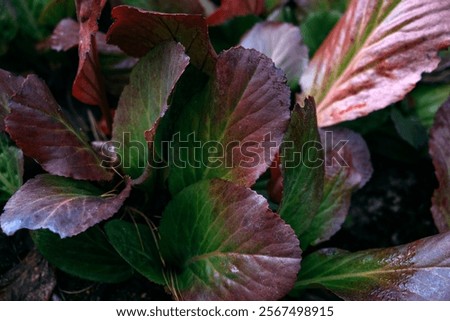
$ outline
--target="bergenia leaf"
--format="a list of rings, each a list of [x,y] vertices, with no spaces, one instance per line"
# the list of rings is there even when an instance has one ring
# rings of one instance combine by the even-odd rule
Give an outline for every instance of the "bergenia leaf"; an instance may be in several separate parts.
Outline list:
[[[362,137],[358,134],[350,130],[342,128],[332,128],[321,131],[321,136],[322,144],[325,149],[325,179],[324,184],[323,197],[318,210],[307,230],[303,234],[300,239],[302,245],[302,249],[306,249],[310,245],[316,245],[327,240],[337,232],[339,231],[348,214],[352,193],[361,188],[367,183],[371,176],[373,171],[368,148]]]
[[[9,101],[13,95],[19,91],[22,85],[25,80],[22,76],[15,76],[9,72],[8,72],[0,68],[0,132],[5,131],[5,125],[4,121],[6,117],[10,111],[9,106]]]
[[[111,283],[121,282],[131,277],[134,272],[128,263],[122,259],[108,241],[104,233],[100,227],[96,226],[79,235],[73,237],[62,239],[57,235],[47,230],[34,231],[32,234],[33,241],[40,253],[42,253],[49,262],[61,270],[65,272],[78,277],[96,282]]]
[[[241,44],[244,48],[255,49],[272,59],[277,67],[283,70],[286,74],[289,83],[291,87],[297,86],[300,77],[302,73],[306,68],[309,60],[308,55],[308,48],[304,45],[299,28],[288,23],[272,22],[264,22],[256,25],[242,38]]]
[[[160,227],[160,247],[162,255],[171,273],[169,287],[177,299],[192,300],[274,300],[282,298],[292,287],[300,266],[300,250],[298,241],[292,229],[280,219],[280,217],[269,210],[267,202],[264,198],[249,189],[235,185],[230,182],[219,180],[212,180],[197,183],[186,188],[174,198],[164,211]]]
[[[445,233],[416,241],[409,244],[386,249],[375,249],[353,253],[330,249],[311,254],[302,261],[302,269],[295,287],[296,291],[309,287],[322,286],[332,291],[343,299],[352,300],[450,300],[450,233]]]
[[[290,93],[282,73],[270,59],[256,51],[239,47],[228,50],[220,55],[213,75],[203,91],[184,106],[174,127],[173,156],[170,163],[169,187],[172,194],[197,181],[208,178],[223,178],[247,187],[253,185],[261,174],[265,172],[270,165],[280,144],[289,120]]]
[[[450,204],[449,200],[450,196],[450,151],[448,147],[450,139],[450,97],[443,106],[439,110],[436,115],[435,122],[431,130],[429,145],[430,153],[432,157],[436,173],[436,176],[439,182],[439,187],[434,193],[432,201],[432,210],[434,221],[440,232],[450,231]]]
[[[20,91],[13,97],[9,105],[11,112],[5,120],[7,132],[26,155],[33,158],[40,163],[43,168],[51,174],[85,180],[110,180],[113,174],[101,166],[101,161],[89,144],[84,134],[72,126],[63,114],[45,83],[34,75],[30,75],[25,80]]]
[[[67,51],[73,48],[77,48],[80,44],[80,24],[74,20],[70,18],[62,19],[55,28],[51,36],[45,43],[45,45],[57,51]],[[96,43],[96,47],[99,53],[120,55],[122,52],[118,47],[111,45],[106,44],[106,35],[101,32],[95,32]]]
[[[212,26],[221,24],[235,17],[241,16],[252,15],[259,15],[263,13],[265,9],[265,0],[222,0],[220,7],[207,18],[207,23]]]
[[[100,18],[101,12],[107,0],[76,0],[76,5],[77,17],[80,24],[79,35],[79,45],[78,50],[79,58],[79,62],[77,74],[73,84],[72,91],[73,96],[85,104],[101,106],[105,117],[110,117],[104,84],[100,69],[96,40],[96,34],[98,30],[97,20]]]
[[[98,223],[112,217],[120,208],[131,192],[131,183],[128,179],[125,187],[119,194],[107,194],[88,182],[74,180],[66,178],[44,174],[40,175],[24,184],[13,196],[4,207],[4,212],[0,218],[1,226],[6,235],[11,235],[23,228],[32,230],[43,229],[48,229],[58,234],[63,238],[79,234]]]
[[[126,261],[137,271],[150,280],[158,284],[165,285],[164,269],[159,250],[159,235],[157,231],[146,225],[138,224],[133,224],[119,220],[115,220],[106,224],[105,229],[109,240],[113,246],[120,255]]]
[[[9,146],[7,137],[4,133],[0,133],[0,202],[6,201],[19,189],[22,184],[23,174],[23,154],[21,150],[13,146]]]
[[[302,234],[306,232],[314,217],[317,213],[322,200],[325,167],[324,160],[324,152],[320,142],[320,135],[317,126],[315,104],[312,97],[309,97],[295,106],[293,110],[289,127],[280,150],[283,175],[283,193],[282,202],[278,212],[285,221],[292,226],[295,231],[297,236],[302,240]]]
[[[146,11],[127,6],[118,6],[113,9],[112,16],[115,20],[107,34],[108,42],[119,46],[123,51],[132,56],[141,57],[145,55],[153,48],[157,45],[163,42],[172,40],[181,43],[186,49],[187,56],[190,56],[192,64],[210,74],[214,68],[216,57],[217,56],[209,40],[208,31],[205,19],[201,16],[197,15],[181,14],[171,14]]]
[[[432,0],[423,3],[417,0],[364,0],[352,0],[345,15],[344,15],[319,49],[301,79],[301,85],[306,94],[314,96],[317,103],[318,121],[320,128],[363,116],[373,111],[381,109],[400,100],[411,90],[420,79],[423,72],[430,72],[438,66],[440,60],[437,53],[440,49],[447,48],[450,44],[450,5],[448,1]]]
[[[122,167],[127,174],[134,178],[139,177],[148,165],[149,157],[145,132],[156,127],[159,119],[167,110],[169,97],[182,74],[189,63],[189,57],[185,54],[183,46],[174,42],[168,42],[157,46],[141,59],[132,72],[130,78],[130,83],[124,90],[121,96],[114,120],[113,141],[121,143],[117,151],[121,159]]]

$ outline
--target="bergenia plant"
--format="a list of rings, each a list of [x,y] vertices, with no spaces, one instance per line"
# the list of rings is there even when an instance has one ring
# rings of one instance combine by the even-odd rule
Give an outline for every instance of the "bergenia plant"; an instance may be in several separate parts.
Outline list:
[[[0,69],[0,199],[7,201],[0,219],[2,231],[8,235],[27,228],[39,252],[56,268],[84,279],[101,282],[122,282],[137,273],[168,290],[175,300],[254,300],[303,299],[310,288],[324,288],[346,300],[450,300],[450,237],[449,172],[450,107],[448,99],[437,112],[430,130],[429,153],[433,159],[439,184],[433,197],[432,214],[440,233],[397,247],[350,252],[322,245],[340,230],[348,215],[353,193],[369,182],[373,172],[369,150],[361,135],[341,125],[401,101],[420,82],[423,73],[431,73],[440,63],[440,52],[450,47],[450,0],[351,0],[340,19],[318,49],[298,25],[310,31],[314,23],[307,11],[316,4],[305,1],[221,0],[220,5],[215,1],[111,1],[105,8],[106,0],[75,0],[77,22],[69,17],[60,21],[50,38],[39,45],[63,52],[78,47],[79,63],[71,94],[82,103],[100,107],[102,118],[98,120],[95,139],[75,125],[42,79],[33,74],[19,75]],[[240,41],[218,53],[220,34],[234,29],[232,21],[254,16]],[[45,172],[23,182],[24,155],[38,163]],[[105,34],[99,31],[98,19],[110,9],[113,22]],[[107,69],[127,75],[125,87],[110,82]],[[314,55],[310,61],[302,33]],[[113,58],[115,65],[101,64],[105,57]]]

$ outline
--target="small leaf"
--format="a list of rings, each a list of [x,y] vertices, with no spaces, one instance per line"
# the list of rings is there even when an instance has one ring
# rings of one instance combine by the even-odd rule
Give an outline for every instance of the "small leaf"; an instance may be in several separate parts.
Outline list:
[[[101,12],[107,0],[76,0],[76,5],[77,17],[80,24],[79,37],[79,48],[78,46],[79,61],[78,70],[72,88],[72,92],[73,96],[82,102],[89,105],[96,105],[101,107],[103,112],[103,116],[110,118],[104,83],[100,70],[100,67],[96,41],[96,34],[98,30],[97,20],[100,18]]]
[[[161,261],[158,245],[159,240],[157,231],[153,231],[150,227],[141,224],[137,225],[122,221],[115,220],[106,224],[105,229],[109,240],[121,257],[140,273],[153,282],[163,285],[166,283],[164,277],[163,264]]]
[[[303,43],[299,28],[288,23],[270,22],[258,23],[245,35],[241,41],[241,45],[245,48],[253,49],[257,50],[273,60],[276,66],[285,72],[289,83],[292,88],[297,85],[302,72],[306,69],[308,62],[308,49]]]
[[[11,98],[14,95],[21,89],[22,83],[26,80],[20,76],[15,76],[9,72],[8,72],[0,68],[0,132],[5,131],[5,124],[4,122],[7,115],[9,114],[10,110],[8,105]]]
[[[57,282],[54,271],[49,265],[47,261],[35,250],[32,250],[19,264],[0,277],[0,301],[46,301],[50,299]]]
[[[435,122],[431,130],[429,145],[429,150],[432,157],[436,173],[436,176],[439,182],[439,187],[434,193],[432,201],[433,205],[431,210],[432,210],[434,221],[440,232],[445,232],[450,230],[450,204],[449,200],[450,192],[450,151],[448,147],[450,139],[450,97],[436,114]]]
[[[75,1],[53,0],[46,0],[47,3],[41,12],[39,18],[39,23],[49,26],[54,26],[58,24],[62,20],[67,17],[72,17],[75,13]]]
[[[89,144],[84,134],[71,126],[54,99],[44,82],[34,75],[30,75],[25,80],[20,91],[13,97],[9,105],[11,112],[6,119],[6,129],[11,137],[27,156],[31,157],[38,161],[47,172],[56,175],[87,180],[110,180],[113,174],[101,166],[101,161]]]
[[[9,146],[7,137],[2,133],[0,133],[0,202],[6,201],[19,189],[22,184],[23,170],[23,154],[21,150],[13,146]]]
[[[410,96],[413,103],[414,112],[424,127],[430,129],[433,125],[437,111],[445,102],[448,99],[450,91],[450,84],[436,84],[432,85],[421,85],[417,86]]]
[[[407,142],[413,147],[418,150],[426,145],[427,141],[427,131],[417,119],[413,116],[407,117],[403,115],[400,111],[396,109],[392,109],[391,114],[391,118],[394,124],[396,130],[400,137]]]
[[[353,0],[344,15],[317,52],[301,79],[301,85],[306,94],[314,96],[317,102],[318,122],[320,127],[328,126],[357,118],[401,100],[419,82],[422,72],[430,72],[437,67],[440,60],[437,54],[440,49],[447,48],[450,44],[450,6],[448,1],[430,0],[424,4],[417,0],[382,0],[369,0],[365,1]]]
[[[289,224],[292,226],[300,240],[302,240],[302,236],[308,229],[319,208],[322,199],[325,169],[323,148],[320,142],[320,137],[317,125],[316,113],[314,99],[309,97],[295,106],[293,110],[289,127],[280,150],[283,175],[283,193],[282,202],[279,211],[280,216]]]
[[[348,214],[352,193],[365,185],[371,177],[373,170],[367,145],[360,135],[347,129],[341,128],[330,129],[321,130],[321,136],[322,144],[325,149],[325,176],[323,196],[320,206],[309,227],[300,238],[303,250],[310,245],[316,245],[329,239],[340,229]]]
[[[282,298],[293,286],[300,264],[300,251],[298,241],[292,229],[275,214],[269,210],[267,202],[263,197],[248,189],[223,180],[201,181],[190,186],[177,195],[165,209],[160,227],[161,243],[160,241],[161,252],[168,267],[172,269],[170,288],[176,298],[187,300],[273,300]]]
[[[157,45],[163,42],[172,40],[181,43],[186,49],[187,56],[190,56],[192,64],[210,74],[214,67],[217,56],[209,40],[208,31],[205,19],[198,15],[157,13],[126,6],[118,6],[113,9],[112,16],[115,21],[108,31],[107,36],[108,42],[119,46],[123,51],[132,56],[141,57],[145,55],[153,48]]]
[[[168,107],[168,100],[177,82],[189,63],[189,57],[185,54],[182,46],[173,42],[169,42],[157,46],[141,59],[132,72],[130,78],[130,83],[124,90],[121,96],[114,120],[113,141],[120,142],[121,146],[116,150],[121,159],[122,169],[134,179],[140,176],[149,163],[149,153],[145,133],[148,129],[155,131],[160,118],[164,115]]]
[[[10,235],[23,228],[34,230],[39,229],[48,229],[58,234],[63,238],[79,234],[98,223],[112,217],[120,208],[125,200],[129,196],[132,184],[128,180],[126,187],[117,195],[106,195],[100,190],[88,182],[78,181],[56,176],[46,175],[39,175],[22,186],[20,190],[5,205],[3,214],[0,218],[1,226],[6,235]]]
[[[223,53],[219,56],[214,74],[204,89],[180,110],[178,119],[174,126],[173,154],[170,162],[169,187],[172,193],[176,193],[185,187],[199,180],[210,178],[221,178],[229,180],[246,187],[253,185],[261,174],[265,172],[270,165],[281,142],[282,137],[288,124],[290,100],[290,93],[281,71],[275,68],[272,61],[256,51],[237,47]]]
[[[250,15],[259,15],[263,13],[265,9],[265,0],[221,0],[221,6],[207,18],[208,25],[213,26],[222,24],[227,21],[235,17]]]
[[[176,13],[199,14],[204,14],[204,9],[201,3],[203,0],[122,0],[122,4],[138,7],[142,9],[160,12],[169,13]]]
[[[107,240],[104,234],[100,228],[94,227],[81,234],[71,238],[61,239],[58,235],[46,230],[36,231],[32,233],[33,240],[39,250],[46,258],[49,262],[61,270],[65,272],[78,277],[96,282],[114,283],[123,281],[129,278],[133,275],[133,270],[117,253]]]
[[[306,257],[302,263],[302,268],[295,288],[296,292],[307,287],[321,286],[325,287],[344,299],[353,300],[450,300],[450,233],[445,233],[420,240],[406,245],[385,249],[375,249],[353,253],[330,249],[314,253]]]

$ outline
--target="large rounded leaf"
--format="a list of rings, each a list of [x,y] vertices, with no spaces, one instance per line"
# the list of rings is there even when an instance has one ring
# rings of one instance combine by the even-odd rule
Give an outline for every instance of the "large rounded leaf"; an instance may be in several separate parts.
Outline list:
[[[221,180],[202,181],[187,188],[177,195],[165,210],[160,228],[161,239],[160,246],[163,257],[172,274],[170,287],[176,298],[188,300],[275,300],[283,297],[292,287],[300,266],[300,253],[299,242],[291,228],[281,220],[279,216],[270,211],[266,200],[249,189]]]

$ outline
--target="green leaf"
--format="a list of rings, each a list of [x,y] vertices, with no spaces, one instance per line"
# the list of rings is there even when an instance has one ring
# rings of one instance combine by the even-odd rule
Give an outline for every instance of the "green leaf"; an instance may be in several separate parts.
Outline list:
[[[0,30],[3,30],[0,34],[0,56],[6,53],[8,49],[8,45],[10,41],[14,39],[19,29],[19,25],[17,21],[16,13],[11,5],[8,1],[3,0],[0,4]]]
[[[62,19],[75,16],[75,1],[59,0],[49,0],[46,5],[40,13],[38,22],[43,25],[51,26],[52,27],[57,25]]]
[[[416,149],[420,149],[422,147],[426,145],[428,139],[426,130],[418,120],[413,117],[408,117],[404,116],[401,112],[396,109],[392,109],[391,114],[391,118],[397,131],[401,138],[407,142]]]
[[[117,253],[107,240],[104,234],[99,227],[94,227],[79,235],[71,238],[62,239],[57,235],[47,230],[37,231],[33,232],[32,237],[38,249],[50,263],[65,272],[76,276],[82,278],[97,282],[114,283],[124,281],[133,275],[133,270]]]
[[[9,141],[4,133],[0,133],[0,202],[6,201],[19,189],[23,182],[22,180],[23,174],[23,154],[21,150],[13,146],[9,146]]]
[[[417,116],[423,125],[428,129],[432,127],[436,114],[438,110],[444,103],[447,99],[449,95],[450,91],[450,84],[440,84],[428,85],[420,84],[410,95],[413,103],[414,111]]]
[[[123,221],[115,220],[106,224],[105,229],[109,240],[121,257],[140,273],[153,282],[164,285],[166,283],[164,277],[163,264],[160,257],[158,245],[159,239],[159,235],[157,231],[153,230],[148,226],[140,224],[133,224]]]
[[[367,145],[360,135],[347,129],[341,128],[331,128],[321,131],[321,138],[325,151],[325,175],[323,196],[318,210],[307,230],[303,234],[300,239],[304,251],[309,245],[316,245],[329,239],[337,232],[339,231],[348,214],[352,193],[365,185],[371,177],[373,170]]]
[[[134,68],[130,77],[130,84],[126,86],[121,96],[114,120],[113,141],[121,143],[117,152],[121,159],[121,165],[125,172],[133,178],[140,176],[149,163],[149,152],[145,132],[149,130],[155,131],[160,119],[165,113],[168,107],[168,100],[177,82],[189,63],[189,57],[185,54],[183,46],[172,41],[157,46],[144,56]]]
[[[35,40],[43,40],[47,33],[45,29],[40,25],[39,21],[39,17],[42,12],[50,0],[10,0],[12,6],[15,10],[18,23],[22,34]]]
[[[131,182],[127,178],[125,187],[119,194],[113,194],[114,191],[106,193],[90,183],[85,181],[78,181],[66,178],[44,174],[26,182],[4,207],[4,212],[0,218],[1,226],[6,234],[11,235],[20,229],[25,228],[33,230],[40,229],[48,229],[59,234],[62,238],[77,235],[98,223],[111,217],[118,212],[124,202],[128,197],[131,191]]]
[[[160,245],[162,255],[171,274],[169,287],[176,298],[188,300],[273,300],[282,298],[293,286],[293,282],[299,269],[300,253],[298,241],[292,229],[281,220],[279,216],[270,211],[266,200],[249,189],[235,185],[230,182],[215,179],[210,181],[202,181],[190,186],[177,195],[165,209],[160,227],[161,240]]]
[[[316,100],[319,128],[358,118],[402,100],[407,93],[412,90],[424,72],[431,72],[438,66],[440,59],[438,55],[439,50],[446,49],[450,44],[449,22],[450,18],[450,7],[446,1],[438,0],[430,0],[424,4],[418,0],[352,0],[343,16],[315,54],[308,67],[303,74],[300,82],[305,94],[313,96]]]
[[[270,165],[281,142],[282,136],[288,124],[290,99],[289,89],[281,71],[276,68],[271,60],[256,51],[237,47],[223,53],[219,56],[214,73],[206,87],[180,110],[178,119],[173,128],[174,135],[172,145],[170,164],[169,185],[170,191],[175,194],[187,186],[203,179],[220,178],[229,180],[249,188]]]
[[[289,224],[293,227],[298,237],[302,240],[302,236],[309,227],[313,218],[317,213],[322,199],[325,169],[324,154],[317,125],[316,113],[314,99],[310,97],[295,105],[291,118],[290,124],[280,151],[283,173],[283,196],[281,205],[279,211],[280,216]]]
[[[307,256],[302,263],[302,269],[299,274],[294,293],[305,288],[321,286],[325,287],[344,299],[355,300],[450,300],[450,232],[423,239],[406,245],[385,249],[375,249],[353,253],[333,249],[323,250]]]
[[[340,19],[341,13],[334,11],[326,11],[317,11],[312,13],[307,16],[305,20],[301,23],[300,28],[303,39],[304,42],[309,49],[309,55],[312,57],[326,38],[329,33]]]

